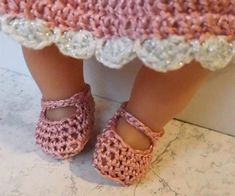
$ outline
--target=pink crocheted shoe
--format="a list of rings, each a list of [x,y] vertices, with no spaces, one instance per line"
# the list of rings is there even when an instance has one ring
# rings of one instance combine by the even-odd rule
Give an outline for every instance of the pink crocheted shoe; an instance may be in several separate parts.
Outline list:
[[[74,95],[67,99],[63,100],[53,101],[41,100],[42,109],[39,120],[36,127],[36,132],[35,136],[36,138],[36,142],[41,148],[44,152],[58,159],[64,159],[72,157],[76,155],[83,150],[84,146],[88,142],[92,128],[93,128],[94,120],[95,103],[91,93],[90,85],[86,84],[84,90]],[[52,121],[46,118],[46,112],[52,109],[64,107],[70,107],[76,107],[76,112],[69,117],[62,119],[58,121]]]
[[[136,118],[124,109],[127,103],[123,103],[121,107],[117,111],[115,115],[110,119],[102,134],[98,136],[97,142],[94,153],[93,158],[93,165],[98,171],[101,175],[113,180],[123,185],[129,185],[133,184],[137,182],[145,175],[150,164],[152,159],[152,155],[154,143],[154,139],[158,139],[164,134],[164,130],[157,132],[152,131],[149,127],[146,126]],[[131,125],[143,133],[151,139],[151,144],[149,148],[145,151],[134,149],[129,145],[117,134],[115,130],[117,125],[118,119],[122,117]]]

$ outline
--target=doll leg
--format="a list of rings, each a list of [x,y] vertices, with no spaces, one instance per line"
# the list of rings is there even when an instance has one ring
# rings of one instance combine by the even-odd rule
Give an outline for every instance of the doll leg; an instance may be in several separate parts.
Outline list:
[[[202,68],[200,64],[194,61],[178,70],[165,73],[160,73],[143,66],[142,67],[137,76],[135,82],[126,110],[135,116],[148,126],[153,130],[157,131],[163,128],[166,124],[186,107],[195,93],[205,80],[211,71]],[[144,150],[148,148],[150,144],[149,139],[144,135],[131,126],[125,121],[120,119],[118,123],[117,130],[118,134],[128,143],[135,148]]]
[[[85,84],[83,74],[83,62],[63,55],[59,52],[56,46],[53,45],[41,50],[34,50],[23,47],[23,53],[27,64],[30,71],[42,94],[43,98],[50,100],[57,100],[64,99],[68,98],[74,94],[80,92],[83,88]],[[59,119],[70,115],[75,112],[75,108],[71,107],[61,108],[48,111],[47,117],[52,120],[59,120]]]

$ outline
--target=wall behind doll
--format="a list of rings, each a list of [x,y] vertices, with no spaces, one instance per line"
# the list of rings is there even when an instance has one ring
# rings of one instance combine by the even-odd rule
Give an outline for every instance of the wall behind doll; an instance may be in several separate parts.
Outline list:
[[[230,63],[228,67],[212,74],[203,86],[199,90],[193,98],[190,103],[184,111],[176,117],[177,119],[216,130],[233,135],[235,135],[235,60]],[[98,63],[94,58],[85,62],[85,76],[88,82],[92,85],[93,93],[100,96],[119,102],[127,100],[137,71],[141,64],[137,59],[120,70],[115,70],[107,68]],[[6,35],[0,33],[0,69],[7,69],[22,74],[30,75],[23,58],[20,45],[16,44],[13,40],[9,39]]]
[[[220,131],[221,130],[226,133],[233,135],[235,135],[235,59],[224,69],[213,73],[199,90],[182,113],[176,116],[177,119],[205,127]],[[113,70],[100,65],[94,58],[90,60],[86,61],[86,77],[93,87],[95,94],[120,102],[127,100],[136,74],[141,64],[137,59],[120,70]]]

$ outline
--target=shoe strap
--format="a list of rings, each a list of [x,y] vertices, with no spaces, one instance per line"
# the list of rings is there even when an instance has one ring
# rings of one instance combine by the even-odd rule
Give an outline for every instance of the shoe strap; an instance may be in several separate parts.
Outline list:
[[[152,141],[157,140],[164,135],[164,129],[161,129],[163,130],[157,132],[152,130],[152,129],[147,126],[134,116],[125,110],[125,108],[127,104],[127,102],[124,102],[118,110],[117,113],[117,115],[119,115],[125,119],[129,124],[133,126],[138,130],[140,131],[152,140]]]
[[[75,94],[69,98],[61,100],[47,100],[43,98],[41,100],[41,104],[42,110],[46,111],[45,110],[58,108],[72,106],[76,106],[87,103],[88,102],[90,97],[91,97],[91,90],[89,85],[87,84],[86,83],[84,89],[80,92]]]

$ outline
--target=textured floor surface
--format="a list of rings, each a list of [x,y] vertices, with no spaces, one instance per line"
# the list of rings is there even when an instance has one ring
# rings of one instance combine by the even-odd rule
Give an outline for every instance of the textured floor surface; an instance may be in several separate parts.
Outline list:
[[[0,68],[0,182],[0,196],[92,196],[153,196],[151,195],[164,196],[184,195],[193,196],[235,196],[235,138],[209,130],[178,121],[173,120],[166,125],[166,134],[159,143],[155,153],[155,157],[149,172],[145,178],[138,184],[127,188],[118,186],[100,177],[92,167],[91,162],[91,157],[93,150],[93,142],[88,146],[83,153],[73,160],[61,161],[56,161],[45,155],[34,145],[34,130],[40,109],[39,105],[40,95],[32,80],[29,76],[17,73]],[[96,117],[96,126],[95,131],[98,132],[104,126],[106,121],[114,112],[118,108],[119,104],[102,98],[96,97],[97,110]]]

